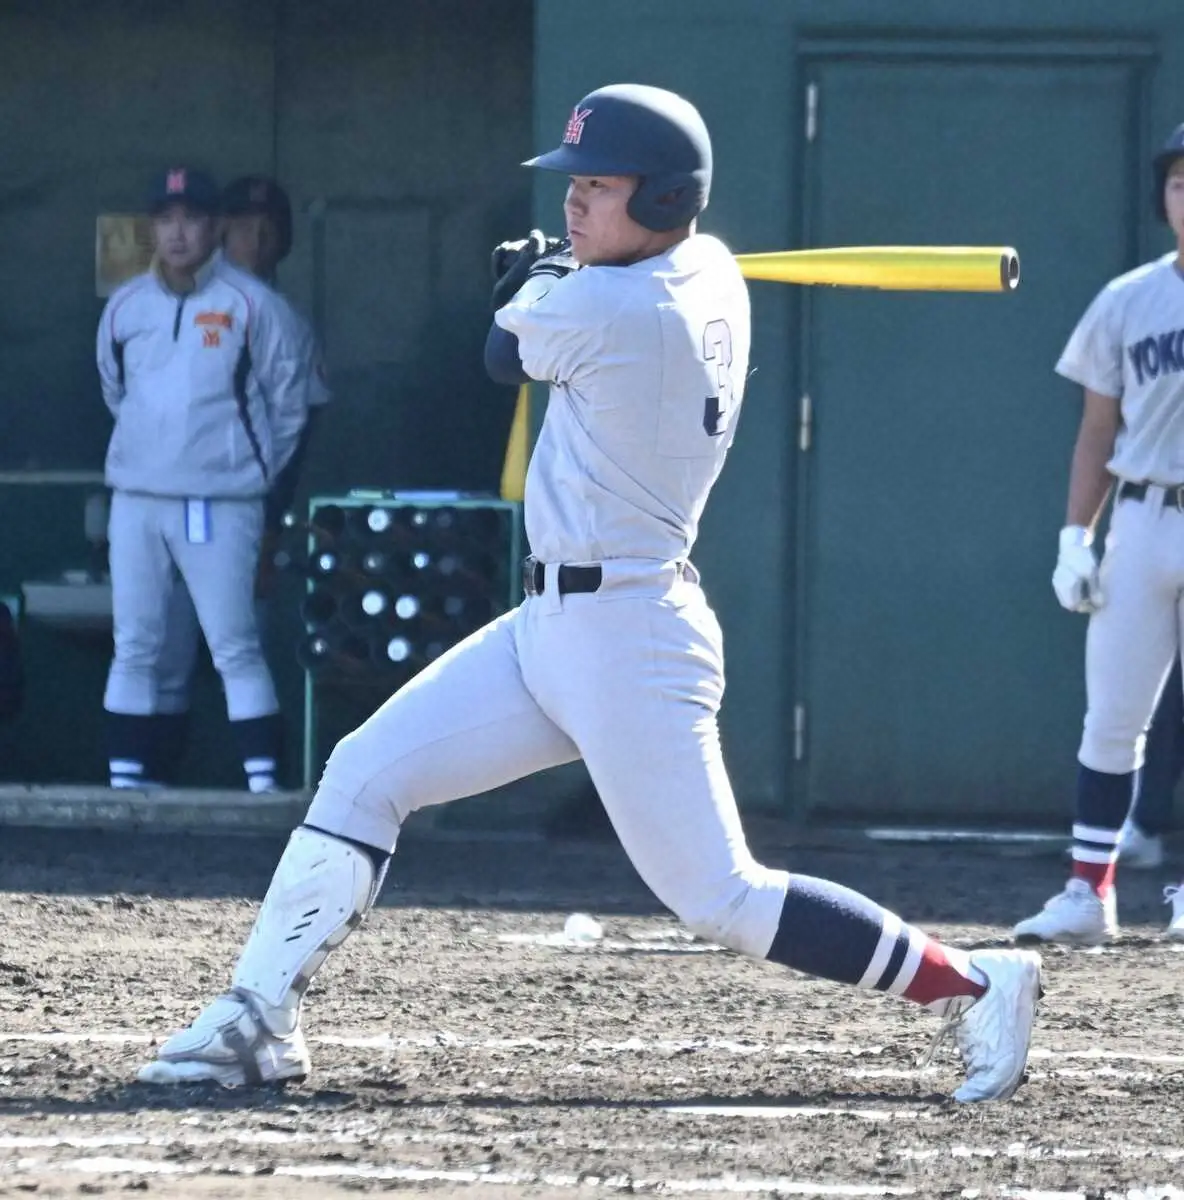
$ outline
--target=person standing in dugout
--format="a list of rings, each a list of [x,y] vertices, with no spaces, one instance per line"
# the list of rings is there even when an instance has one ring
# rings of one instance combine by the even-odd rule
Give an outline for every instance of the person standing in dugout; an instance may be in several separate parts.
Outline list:
[[[322,409],[331,399],[319,346],[310,323],[276,290],[277,269],[291,251],[293,240],[292,204],[286,192],[275,180],[265,176],[243,176],[228,184],[222,194],[222,249],[225,262],[271,287],[299,348],[299,361],[308,390],[308,417],[296,449],[265,496],[263,537],[255,580],[255,607],[261,640],[265,640],[269,611],[275,588],[275,556],[280,539],[282,517],[292,503],[313,427]],[[200,646],[201,630],[193,602],[183,580],[178,580],[172,594],[161,651],[157,663],[157,706],[153,779],[168,785],[177,782],[188,736],[192,682]]]
[[[149,786],[159,781],[159,665],[173,593],[181,581],[188,591],[223,685],[230,723],[250,791],[274,790],[282,726],[272,677],[262,655],[253,598],[267,496],[296,451],[308,414],[308,386],[300,349],[284,304],[267,285],[228,265],[219,250],[221,193],[204,172],[178,166],[161,174],[149,195],[156,251],[153,269],[125,283],[108,301],[98,327],[97,357],[103,397],[115,420],[106,460],[106,481],[112,492],[109,526],[115,651],[105,692],[110,781],[114,788]]]
[[[1023,1078],[1040,986],[1040,958],[1028,950],[954,950],[844,886],[759,865],[746,843],[721,751],[717,721],[724,685],[721,631],[688,558],[706,500],[735,434],[748,369],[750,318],[747,288],[729,249],[695,227],[708,199],[713,162],[706,126],[690,102],[662,89],[630,84],[605,87],[581,99],[567,123],[560,147],[526,164],[570,176],[564,210],[570,247],[551,247],[541,233],[499,248],[486,367],[498,382],[545,381],[552,389],[526,482],[526,528],[533,554],[524,563],[525,601],[431,663],[333,751],[304,823],[292,833],[226,993],[212,1002],[189,1028],[167,1039],[138,1076],[147,1083],[263,1084],[305,1075],[310,1062],[300,1023],[302,997],[320,965],[363,919],[375,900],[404,820],[417,809],[492,789],[530,773],[582,757],[631,862],[658,898],[697,934],[739,952],[828,979],[904,997],[937,1013],[956,1034],[968,1074],[954,1098],[982,1102],[1010,1096]]]
[[[1039,912],[1014,926],[1015,941],[1102,944],[1118,934],[1115,870],[1124,828],[1144,759],[1145,733],[1181,648],[1184,597],[1184,124],[1175,131],[1152,161],[1155,212],[1174,232],[1176,249],[1106,284],[1081,318],[1056,366],[1056,372],[1084,388],[1083,414],[1071,464],[1066,523],[1059,535],[1059,554],[1052,581],[1058,600],[1067,610],[1089,614],[1085,653],[1087,708],[1080,747],[1070,880]],[[1167,935],[1184,939],[1184,889],[1168,888],[1164,899],[1173,907]],[[1117,491],[1101,565],[1093,551],[1094,531],[1115,484]],[[1162,756],[1170,759],[1170,738]]]

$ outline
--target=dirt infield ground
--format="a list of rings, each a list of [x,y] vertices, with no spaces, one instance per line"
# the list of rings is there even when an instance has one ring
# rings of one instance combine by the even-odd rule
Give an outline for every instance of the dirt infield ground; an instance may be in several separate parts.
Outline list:
[[[1122,884],[1123,941],[1102,953],[1052,951],[1029,1080],[1011,1103],[966,1109],[944,1099],[958,1079],[952,1048],[927,1070],[917,1069],[937,1022],[907,1005],[804,979],[688,941],[650,898],[614,844],[405,839],[378,910],[319,976],[306,1012],[315,1070],[308,1083],[270,1094],[155,1089],[129,1083],[154,1038],[183,1024],[222,984],[280,850],[280,841],[0,831],[0,1197],[146,1193],[160,1197],[315,1197],[402,1189],[441,1195],[590,1197],[621,1192],[944,1197],[1161,1197],[1184,1185],[1184,1024],[1181,1020],[1181,953],[1161,940],[1163,876],[1129,875]],[[992,941],[1060,884],[1062,861],[985,849],[899,846],[795,847],[772,825],[753,837],[765,859],[853,884],[964,946]],[[552,944],[571,910],[591,911],[604,922],[605,939],[586,948]]]

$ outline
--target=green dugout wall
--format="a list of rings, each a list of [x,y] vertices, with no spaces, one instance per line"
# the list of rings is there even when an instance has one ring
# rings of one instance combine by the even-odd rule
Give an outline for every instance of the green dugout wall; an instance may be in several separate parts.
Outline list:
[[[727,635],[726,752],[738,793],[747,805],[809,814],[1059,821],[1068,810],[1083,702],[1083,621],[1061,612],[1049,586],[1080,399],[1051,369],[1087,301],[1107,279],[1169,246],[1151,219],[1147,161],[1153,147],[1184,115],[1184,29],[1176,0],[999,2],[987,5],[851,0],[607,0],[592,10],[556,0],[537,5],[535,135],[541,148],[558,138],[571,103],[600,83],[633,80],[672,87],[696,99],[714,135],[717,180],[703,225],[738,252],[873,243],[1015,244],[1022,257],[1024,281],[1014,296],[931,296],[754,285],[754,368],[733,454],[707,515],[697,556]],[[559,222],[559,188],[542,180],[535,215],[549,229]]]
[[[289,188],[295,211],[295,250],[280,270],[280,285],[312,316],[321,332],[336,400],[311,448],[301,496],[365,487],[496,489],[514,394],[486,380],[480,356],[488,325],[489,247],[528,224],[529,178],[517,165],[531,147],[531,1],[407,0],[5,0],[0,5],[0,595],[87,563],[82,507],[102,465],[110,423],[100,398],[94,368],[96,215],[136,211],[149,174],[173,161],[205,165],[223,180],[244,172],[272,172]],[[100,735],[101,697],[110,644],[100,637],[67,635],[29,620],[24,630],[30,680],[28,705],[18,722],[0,725],[0,780],[98,782],[105,774]],[[200,670],[188,783],[206,786],[238,784],[217,679],[207,664]],[[298,580],[289,579],[270,635],[289,726],[293,774],[298,761],[302,685],[293,657]]]

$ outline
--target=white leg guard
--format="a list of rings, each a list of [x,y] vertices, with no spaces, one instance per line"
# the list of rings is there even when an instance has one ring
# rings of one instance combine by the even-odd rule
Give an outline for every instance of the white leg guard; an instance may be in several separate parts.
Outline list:
[[[281,1037],[291,1034],[298,1025],[301,999],[314,975],[332,949],[341,944],[360,923],[374,900],[376,874],[372,858],[357,846],[312,829],[300,826],[292,833],[233,974],[232,991],[247,993],[270,1032]]]
[[[157,1085],[212,1082],[230,1087],[269,1084],[306,1076],[310,1060],[299,1023],[301,999],[312,977],[327,956],[359,924],[373,901],[377,882],[373,859],[357,846],[304,826],[292,833],[234,973],[230,991],[211,1002],[188,1028],[173,1035],[160,1046],[154,1059],[139,1071],[138,1080]]]

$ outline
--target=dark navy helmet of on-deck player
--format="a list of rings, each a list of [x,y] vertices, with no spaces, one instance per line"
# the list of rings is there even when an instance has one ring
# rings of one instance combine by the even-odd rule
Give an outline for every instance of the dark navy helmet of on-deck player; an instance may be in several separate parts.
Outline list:
[[[1155,185],[1154,200],[1155,210],[1160,219],[1166,222],[1167,216],[1165,198],[1165,189],[1168,172],[1173,162],[1180,158],[1184,158],[1184,124],[1181,124],[1172,134],[1152,161]]]
[[[584,97],[574,109],[566,125],[561,147],[527,161],[524,165],[574,175],[638,175],[641,180],[626,208],[630,218],[652,232],[670,231],[690,223],[708,204],[712,170],[712,152],[708,130],[695,106],[671,91],[645,85],[620,84],[603,87]]]

